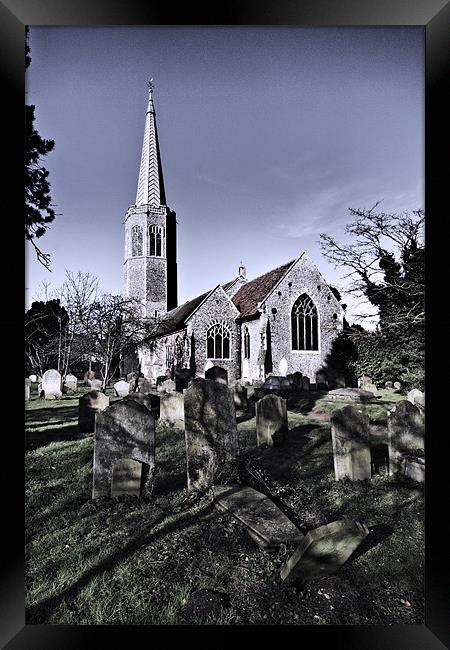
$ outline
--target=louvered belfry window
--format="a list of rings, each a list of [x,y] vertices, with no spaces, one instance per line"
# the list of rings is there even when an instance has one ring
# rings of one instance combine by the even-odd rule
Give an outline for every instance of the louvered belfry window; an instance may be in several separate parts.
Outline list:
[[[152,256],[160,257],[164,256],[164,228],[161,226],[151,225],[149,229],[149,255]]]
[[[231,336],[228,327],[222,323],[217,323],[210,327],[207,332],[207,359],[230,359],[230,344]]]
[[[305,293],[300,296],[293,305],[291,316],[292,342],[292,350],[298,350],[311,351],[318,350],[318,316],[317,309],[310,297]]]
[[[250,359],[250,334],[248,329],[246,325],[245,327],[244,325],[243,336],[244,357],[246,359]]]

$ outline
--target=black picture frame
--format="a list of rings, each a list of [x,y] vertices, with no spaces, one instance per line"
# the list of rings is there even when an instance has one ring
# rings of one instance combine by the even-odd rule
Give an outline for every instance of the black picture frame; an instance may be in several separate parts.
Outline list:
[[[212,4],[210,8],[188,4],[179,9],[168,3],[131,0],[0,0],[0,61],[3,95],[2,105],[4,134],[12,139],[3,147],[7,166],[3,173],[3,207],[5,312],[0,322],[4,345],[4,371],[9,374],[5,410],[13,414],[12,423],[3,427],[3,465],[7,475],[3,483],[3,576],[1,582],[0,614],[2,647],[17,648],[79,648],[108,643],[110,634],[117,643],[129,642],[137,633],[149,642],[154,641],[152,627],[25,625],[24,586],[25,582],[23,430],[17,414],[23,413],[23,403],[13,393],[21,394],[13,387],[22,381],[21,364],[17,364],[17,351],[21,349],[22,313],[25,259],[22,224],[18,215],[23,214],[24,70],[24,30],[27,25],[311,25],[317,26],[372,25],[420,25],[425,29],[426,49],[425,175],[427,262],[427,336],[426,341],[427,445],[426,517],[426,625],[360,626],[303,626],[293,631],[301,644],[315,642],[330,643],[336,650],[353,648],[411,650],[450,647],[450,599],[449,556],[445,531],[448,491],[448,457],[445,451],[445,439],[448,435],[443,417],[442,387],[447,387],[445,335],[449,324],[441,315],[439,280],[445,281],[446,250],[444,196],[446,185],[448,149],[445,139],[449,110],[445,83],[449,78],[449,46],[450,4],[445,0],[279,0],[245,0]],[[224,639],[234,632],[234,628],[223,628]],[[284,634],[284,625],[271,632]],[[186,626],[175,626],[183,635]],[[209,628],[215,639],[217,630]],[[203,626],[200,630],[202,634],[209,630]],[[269,628],[261,628],[266,635]]]

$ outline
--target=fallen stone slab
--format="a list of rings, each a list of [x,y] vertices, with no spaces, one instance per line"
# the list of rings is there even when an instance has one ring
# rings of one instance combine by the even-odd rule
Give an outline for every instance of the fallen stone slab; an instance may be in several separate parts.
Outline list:
[[[301,541],[295,552],[282,567],[280,574],[283,581],[307,580],[335,573],[348,559],[369,533],[368,528],[359,522],[347,519],[342,519],[309,531]]]
[[[364,402],[369,401],[375,397],[374,393],[364,389],[360,388],[338,388],[328,392],[328,398],[332,400],[355,401]]]
[[[236,485],[234,486],[214,486],[213,490],[216,501],[216,506],[220,509],[228,512],[243,524],[249,534],[260,547],[266,549],[276,548],[285,543],[298,543],[305,538],[300,530],[295,526],[269,497],[252,488]]]

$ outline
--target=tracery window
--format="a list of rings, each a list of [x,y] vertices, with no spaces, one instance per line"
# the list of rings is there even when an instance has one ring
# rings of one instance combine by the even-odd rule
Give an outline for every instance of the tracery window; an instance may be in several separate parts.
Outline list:
[[[207,332],[207,359],[230,359],[230,347],[231,336],[230,331],[226,325],[222,323],[216,323],[209,328]]]
[[[318,350],[318,316],[317,309],[310,297],[305,293],[300,296],[294,304],[292,309],[291,316],[292,346],[292,350]]]
[[[138,256],[142,256],[143,252],[143,235],[141,226],[135,225],[132,229],[132,253],[131,253],[133,257]]]
[[[151,225],[149,228],[149,255],[152,256],[160,257],[164,256],[164,227],[155,225]]]
[[[244,358],[249,360],[250,356],[250,334],[248,329],[247,326],[244,326],[243,331],[243,342]]]

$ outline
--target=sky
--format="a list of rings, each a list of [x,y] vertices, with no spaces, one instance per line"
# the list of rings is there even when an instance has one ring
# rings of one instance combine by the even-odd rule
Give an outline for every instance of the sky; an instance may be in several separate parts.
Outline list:
[[[178,290],[179,304],[235,277],[241,260],[250,279],[299,256],[305,249],[330,284],[345,289],[345,269],[336,269],[325,260],[318,243],[320,232],[344,239],[344,226],[352,220],[348,208],[371,208],[377,200],[385,213],[424,208],[424,31],[422,27],[171,27],[149,26],[83,27],[30,27],[31,66],[27,70],[26,102],[36,106],[36,126],[42,137],[55,140],[55,149],[45,157],[57,217],[37,244],[51,256],[51,273],[38,263],[29,243],[26,258],[26,306],[43,297],[42,282],[50,283],[49,292],[63,284],[66,270],[88,272],[98,277],[103,292],[118,294],[123,290],[124,217],[129,206],[135,202],[148,93],[147,80],[154,78],[154,99],[167,203],[178,215]],[[347,296],[349,319],[362,309]]]

